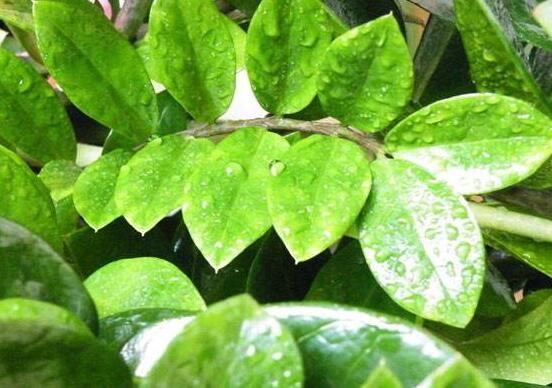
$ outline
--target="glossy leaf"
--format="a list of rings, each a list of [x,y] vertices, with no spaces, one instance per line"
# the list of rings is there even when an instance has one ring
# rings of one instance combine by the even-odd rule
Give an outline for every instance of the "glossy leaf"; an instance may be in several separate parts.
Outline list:
[[[406,387],[413,387],[420,383],[428,376],[452,360],[461,356],[444,343],[409,324],[397,319],[365,310],[329,304],[301,303],[268,306],[265,310],[289,328],[296,340],[303,358],[306,386],[323,388],[330,387],[360,387],[383,359],[388,368],[400,381]]]
[[[366,381],[362,384],[360,388],[402,388],[402,384],[394,374],[393,372],[388,369],[383,360],[372,372]]]
[[[251,298],[246,296],[239,296],[214,305],[185,327],[181,334],[176,337],[148,375],[144,383],[144,387],[173,386],[190,386],[194,385],[207,386],[215,385],[222,386],[257,387],[271,386],[301,387],[303,382],[301,358],[292,336],[287,329],[263,312]]]
[[[552,39],[552,0],[547,0],[538,5],[534,10],[533,15],[546,31],[551,39]]]
[[[371,132],[379,131],[391,123],[401,112],[412,96],[413,84],[413,66],[408,49],[395,18],[391,14],[350,30],[334,40],[328,49],[318,71],[318,93],[322,106],[327,113],[344,123]]]
[[[57,226],[54,206],[47,189],[31,170],[17,155],[0,145],[0,199],[0,216],[16,222],[27,228],[42,238],[58,251],[61,251],[61,242]]]
[[[48,302],[64,307],[76,314],[95,331],[97,326],[97,319],[95,307],[90,297],[83,286],[79,277],[64,260],[43,241],[21,226],[6,220],[0,219],[0,265],[2,276],[0,276],[0,298],[20,297]]]
[[[26,31],[33,31],[32,2],[32,0],[0,0],[0,20],[14,25]]]
[[[88,115],[123,136],[136,143],[143,142],[153,132],[158,120],[158,112],[154,92],[143,64],[131,45],[114,28],[110,22],[97,7],[86,0],[39,0],[34,3],[33,10],[39,47],[46,66],[72,102]]]
[[[98,270],[85,280],[84,284],[96,304],[100,318],[130,310],[145,308],[166,308],[196,311],[205,309],[205,303],[190,280],[179,269],[169,262],[158,258],[134,258],[130,259],[122,259],[108,264]]]
[[[55,160],[50,162],[43,167],[38,175],[46,187],[50,190],[50,194],[53,200],[57,202],[67,197],[72,195],[74,185],[82,170],[73,162],[66,160]]]
[[[551,298],[524,316],[513,321],[505,324],[495,330],[473,340],[459,345],[459,349],[478,367],[489,377],[494,378],[514,380],[522,382],[541,384],[549,384],[552,380],[551,355],[549,351],[552,339],[549,334],[551,330],[550,316],[552,309],[552,299]]]
[[[387,151],[392,153],[394,157],[416,163],[447,183],[459,194],[473,194],[491,192],[517,183],[534,173],[548,158],[552,153],[552,121],[528,103],[509,97],[492,94],[470,94],[439,101],[416,112],[404,120],[389,132],[385,139]]]
[[[280,160],[273,163],[270,170],[274,176],[270,183],[268,194],[268,207],[275,229],[297,262],[308,260],[323,251],[344,235],[356,219],[362,208],[369,193],[371,182],[370,166],[367,157],[358,145],[343,139],[319,135],[314,135],[295,144]]]
[[[198,0],[156,0],[151,9],[148,37],[150,59],[153,72],[157,80],[164,84],[169,91],[196,120],[211,122],[224,113],[231,103],[235,86],[236,56],[231,35],[228,31],[222,16],[213,2]]]
[[[480,92],[491,92],[513,96],[535,104],[542,110],[552,114],[552,110],[536,84],[534,79],[527,71],[528,66],[517,53],[514,45],[517,39],[507,25],[503,29],[496,14],[503,12],[499,0],[454,0],[457,23],[470,64],[471,74]],[[507,22],[504,17],[500,21]]]
[[[73,189],[73,198],[76,209],[89,225],[96,230],[103,228],[121,215],[121,211],[117,208],[114,196],[115,192],[116,184],[121,168],[129,161],[132,156],[131,152],[118,149],[106,154],[85,169],[79,177],[76,182]]]
[[[189,178],[198,168],[215,146],[209,141],[204,139],[197,140],[179,135],[172,135],[161,138],[155,139],[139,151],[121,168],[115,191],[115,198],[116,206],[128,222],[137,230],[143,234],[152,228],[162,219],[172,211],[181,207],[184,202],[184,189]]]
[[[58,159],[74,160],[76,156],[76,142],[71,123],[61,102],[57,97],[52,89],[35,70],[12,54],[5,50],[0,48],[0,70],[2,74],[0,81],[0,91],[2,95],[0,102],[0,136],[12,144],[29,157],[43,164],[51,160]]]
[[[478,370],[465,359],[462,357],[455,357],[428,376],[417,388],[437,388],[456,387],[493,388],[496,386],[490,381]]]
[[[260,128],[242,128],[220,142],[205,163],[204,167],[192,176],[186,189],[185,202],[183,206],[183,218],[194,242],[214,269],[219,269],[227,265],[242,251],[266,232],[271,224],[266,203],[266,192],[270,176],[269,163],[280,158],[290,145],[280,136]]]
[[[262,0],[249,25],[246,49],[246,66],[255,95],[263,108],[272,113],[279,115],[294,113],[303,109],[312,101],[316,94],[316,71],[318,62],[331,42],[333,30],[331,19],[322,3],[317,0]]]
[[[360,220],[359,239],[368,264],[378,282],[391,297],[405,309],[425,318],[442,322],[452,326],[464,327],[473,316],[482,288],[485,269],[485,253],[479,229],[464,200],[427,172],[408,162],[397,160],[383,160],[372,163],[374,179],[372,191]]]

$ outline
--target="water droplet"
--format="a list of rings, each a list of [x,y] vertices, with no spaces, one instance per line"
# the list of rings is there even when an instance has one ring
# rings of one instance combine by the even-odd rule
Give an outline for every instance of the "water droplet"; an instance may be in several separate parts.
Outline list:
[[[225,167],[225,173],[227,176],[231,176],[238,175],[244,172],[244,169],[241,164],[240,164],[236,162],[229,162]]]
[[[459,243],[455,250],[456,254],[458,255],[460,259],[466,259],[470,253],[471,247],[467,242],[463,242]]]
[[[447,275],[452,277],[456,276],[456,272],[453,263],[449,261],[449,262],[446,263],[446,267],[445,265]]]
[[[270,162],[269,167],[270,172],[272,176],[277,176],[285,170],[286,166],[284,163],[278,160],[274,160]]]
[[[33,82],[31,78],[27,76],[23,76],[19,81],[18,84],[18,88],[19,92],[23,92],[21,93],[28,91],[31,87]]]

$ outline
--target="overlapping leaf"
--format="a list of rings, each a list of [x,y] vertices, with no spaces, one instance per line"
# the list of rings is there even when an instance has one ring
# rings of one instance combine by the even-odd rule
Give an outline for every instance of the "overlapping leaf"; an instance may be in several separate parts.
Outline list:
[[[33,32],[32,2],[32,0],[0,0],[0,20],[2,20],[26,31]]]
[[[77,179],[81,172],[81,169],[73,162],[66,160],[54,160],[44,166],[41,170],[38,176],[49,190],[51,196],[54,201],[59,201],[71,195],[73,191],[73,187]]]
[[[373,187],[364,212],[360,220],[360,242],[367,261],[376,279],[388,294],[404,308],[420,316],[463,328],[473,316],[482,288],[485,269],[485,254],[479,229],[464,200],[427,172],[409,162],[397,160],[383,160],[372,163]]]

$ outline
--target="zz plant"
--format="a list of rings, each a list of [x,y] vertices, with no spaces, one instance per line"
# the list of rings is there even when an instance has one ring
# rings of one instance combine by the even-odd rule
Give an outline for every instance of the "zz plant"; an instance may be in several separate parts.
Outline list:
[[[552,383],[551,321],[552,179],[552,2],[527,0],[381,1],[331,0],[232,0],[227,3],[204,0],[126,0],[120,10],[118,1],[58,0],[0,0],[0,18],[6,31],[0,59],[0,386],[171,386],[278,387],[486,387]],[[255,113],[235,116],[244,105]]]

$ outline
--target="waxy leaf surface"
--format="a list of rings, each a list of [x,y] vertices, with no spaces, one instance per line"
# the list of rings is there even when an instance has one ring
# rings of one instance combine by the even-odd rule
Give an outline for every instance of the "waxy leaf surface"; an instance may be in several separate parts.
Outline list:
[[[268,205],[272,221],[276,230],[297,262],[308,260],[323,251],[344,235],[354,222],[363,207],[369,192],[371,183],[370,164],[363,150],[357,145],[349,141],[329,136],[314,135],[293,145],[287,153],[282,156],[281,160],[272,164],[271,171],[275,176],[271,179],[268,195]]]
[[[406,161],[394,160],[382,160],[372,163],[373,187],[360,222],[359,239],[368,264],[375,278],[388,294],[403,308],[425,318],[442,322],[452,326],[463,327],[472,319],[482,289],[485,270],[485,254],[480,231],[463,198],[455,194],[443,183],[424,170]]]
[[[411,98],[413,86],[413,66],[408,49],[395,18],[391,15],[387,15],[348,31],[333,41],[326,53],[318,71],[318,93],[322,106],[327,113],[344,123],[368,131],[373,132],[383,129],[397,117]]]
[[[474,194],[491,192],[517,183],[534,173],[548,158],[552,152],[552,121],[531,105],[521,100],[493,94],[470,94],[439,101],[420,110],[405,119],[389,132],[385,139],[386,150],[396,158],[406,160],[419,165],[448,184],[459,194]]]

